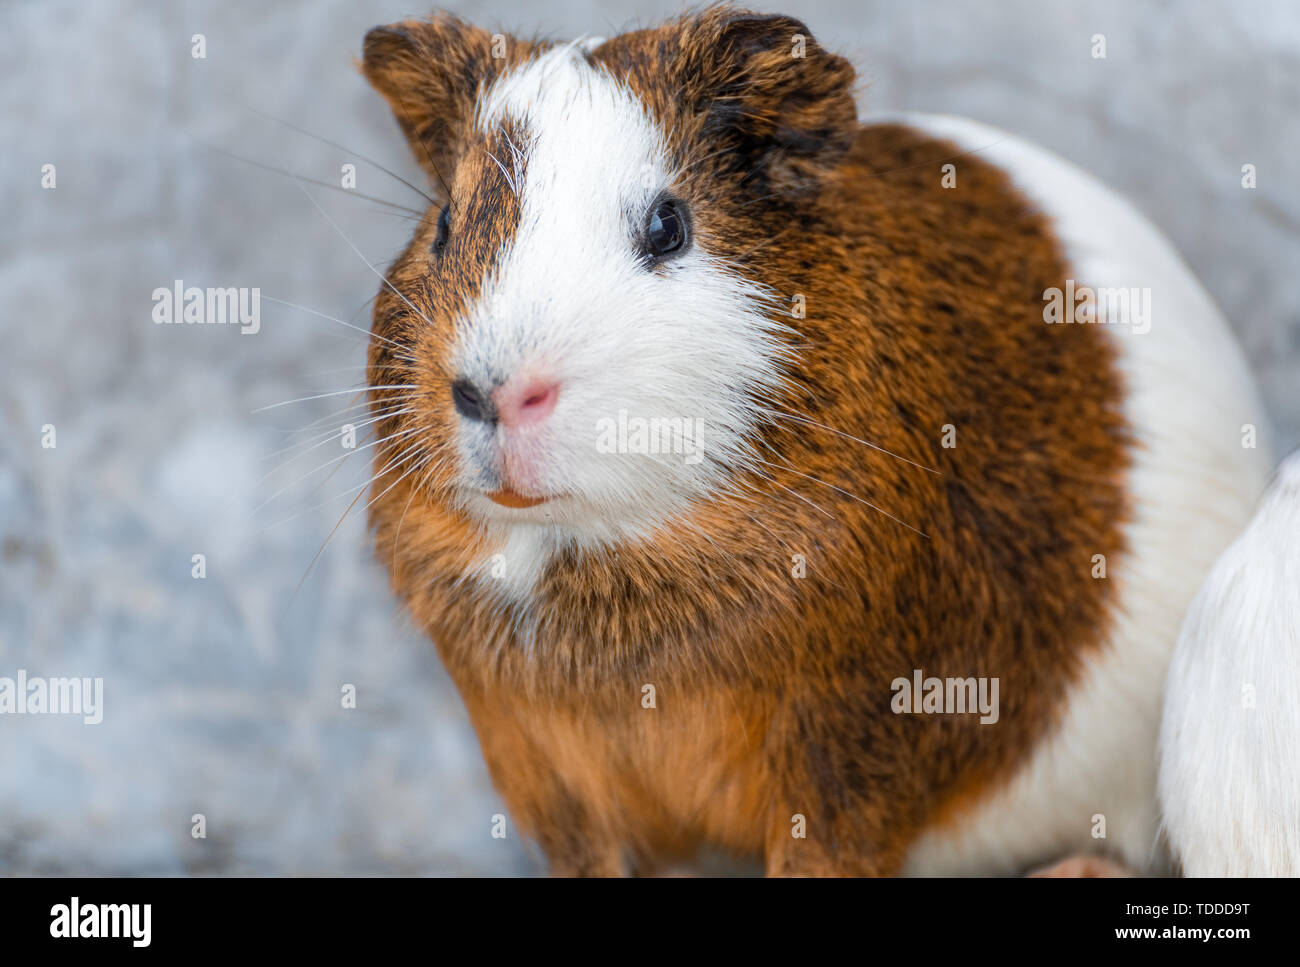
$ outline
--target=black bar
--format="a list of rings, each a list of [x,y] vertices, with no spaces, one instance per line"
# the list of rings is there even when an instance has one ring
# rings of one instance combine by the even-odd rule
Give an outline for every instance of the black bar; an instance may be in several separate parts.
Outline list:
[[[6,956],[22,952],[126,955],[233,954],[292,948],[296,958],[359,955],[410,945],[440,961],[480,959],[470,954],[442,957],[467,945],[487,955],[515,942],[545,957],[547,947],[619,956],[659,956],[690,942],[736,951],[753,946],[766,951],[775,943],[810,944],[808,962],[821,963],[841,941],[865,956],[887,951],[923,957],[935,952],[1073,954],[1092,951],[1209,949],[1232,957],[1262,940],[1271,949],[1286,942],[1293,920],[1294,884],[1281,880],[1112,879],[1108,880],[721,880],[681,878],[610,882],[549,879],[193,879],[0,879],[0,921]],[[100,905],[149,904],[149,945],[136,947],[133,938],[53,937],[51,932],[65,928],[74,896],[84,924],[100,923]],[[108,911],[126,933],[143,934],[143,907],[135,920],[124,920],[120,909]]]

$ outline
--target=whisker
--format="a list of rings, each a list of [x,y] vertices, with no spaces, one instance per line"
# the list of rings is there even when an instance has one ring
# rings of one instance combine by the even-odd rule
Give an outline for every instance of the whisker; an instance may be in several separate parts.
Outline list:
[[[389,281],[386,276],[379,272],[351,241],[333,219],[308,191],[304,185],[299,182],[299,187],[312,203],[369,269],[374,274],[386,285],[425,323],[432,327],[434,323],[414,306],[415,305]]]
[[[374,390],[395,389],[419,389],[415,384],[393,384],[389,385],[371,386],[343,390],[303,397],[261,407],[250,411],[255,414],[279,407],[297,403],[333,397],[343,395],[363,393]]]
[[[827,511],[818,504],[807,497],[788,487],[787,487],[768,477],[767,479],[776,486],[790,494],[804,501],[824,515],[833,520],[837,519],[834,515]]]
[[[410,214],[421,219],[425,213],[409,207],[321,180],[295,175],[287,170],[242,156],[203,141],[199,141],[205,148],[230,158],[255,167],[285,176],[310,183],[317,186],[344,193],[350,196],[387,206]]]
[[[313,309],[270,296],[262,295],[261,298],[332,321],[370,337],[380,339],[396,347],[401,350],[406,351],[407,347],[392,340],[355,325]],[[402,358],[414,364],[414,360],[404,356]]]
[[[330,442],[335,439],[341,439],[345,432],[341,427],[336,429],[332,428],[305,441],[300,441],[263,456],[260,460],[267,460],[279,455],[299,448],[311,443],[310,447],[293,456],[287,463],[299,459],[320,446]],[[414,413],[414,409],[408,407],[378,415],[354,425],[353,430],[359,430],[378,422]]]
[[[809,480],[820,484],[869,507],[906,528],[929,540],[928,536],[924,532],[889,513],[876,505],[831,483],[793,469],[787,465],[772,463],[755,456],[754,459],[763,464],[792,473]]]
[[[290,598],[290,606],[295,599],[327,545],[346,519],[355,504],[362,494],[358,494],[333,527],[312,559]]]
[[[500,170],[512,192],[517,197],[518,191],[513,178],[506,170],[505,166],[501,162],[494,154],[484,146],[483,149]]]
[[[432,205],[436,206],[437,202],[423,190],[376,161],[358,152],[255,108],[250,107],[249,110],[265,118],[327,145],[352,155],[369,164],[392,177],[418,194]]]
[[[328,443],[335,438],[339,438],[342,434],[334,434],[334,435],[316,443],[307,449],[282,461],[270,469],[261,477],[255,482],[259,486],[275,475],[285,470],[314,450]],[[319,486],[322,486],[332,478],[335,471],[331,471],[322,481]],[[311,473],[302,475],[295,483],[301,482]],[[352,448],[349,452],[355,452],[356,448]],[[345,459],[348,453],[342,454]],[[387,417],[381,417],[378,419],[383,419]],[[322,469],[319,466],[316,470]],[[268,502],[273,498],[268,498]],[[343,463],[340,461],[339,466]]]
[[[392,393],[380,399],[363,398],[315,419],[298,428],[283,431],[290,434],[309,431],[318,424],[341,416],[353,410],[376,406],[382,404],[381,409],[400,403],[407,403],[420,399],[424,393],[417,391]],[[354,391],[359,395],[366,393],[364,389]]]
[[[392,547],[392,560],[395,567],[398,543],[406,515],[416,494],[427,485],[430,474],[446,461],[439,459],[429,459],[424,470],[421,475],[412,486],[410,495],[399,520],[399,524],[394,536]]]
[[[358,370],[366,371],[369,367],[369,363],[364,362],[349,365],[326,370],[318,370],[308,373],[302,374],[302,378],[307,379],[317,378],[328,375],[334,375],[344,372],[354,372]]]
[[[942,476],[942,471],[923,465],[875,444],[798,414],[780,411],[765,407],[759,406],[759,409],[774,417],[791,420],[820,428],[849,440],[859,443],[920,469]]]
[[[295,430],[289,430],[281,431],[289,435],[310,431],[319,424],[340,418],[354,410],[373,406],[373,400],[365,399],[316,419]],[[419,399],[422,394],[416,393],[409,394],[398,394],[388,398],[384,402],[384,406],[373,411],[380,414],[392,406],[403,405]]]
[[[429,163],[430,167],[438,181],[442,186],[446,198],[454,213],[459,214],[459,209],[451,195],[451,186],[442,175],[434,159],[428,143],[422,138],[417,138]],[[409,117],[401,107],[400,102],[393,102],[392,107],[394,113],[398,114],[404,130],[416,131],[418,127],[412,123]]]
[[[355,454],[379,445],[390,440],[406,436],[419,431],[420,427],[410,427],[393,433],[381,439],[352,450],[347,453],[334,458],[306,473],[278,490],[255,508],[252,514],[255,514],[285,492],[321,470]]]
[[[409,468],[381,493],[369,501],[364,509],[368,510],[376,502],[384,496],[405,479],[414,471],[418,470],[428,462],[429,458],[427,452],[424,456]],[[417,455],[420,451],[414,450],[411,454],[403,458],[402,463],[410,459],[410,455]],[[375,477],[380,477],[384,473],[389,471],[383,471]],[[371,483],[376,482],[372,479]]]
[[[274,527],[283,525],[314,511],[327,506],[359,490],[363,491],[368,488],[381,476],[399,466],[411,457],[417,455],[420,451],[413,448],[403,451],[404,456],[389,462],[383,469],[371,475],[364,481],[318,503],[267,526]]]

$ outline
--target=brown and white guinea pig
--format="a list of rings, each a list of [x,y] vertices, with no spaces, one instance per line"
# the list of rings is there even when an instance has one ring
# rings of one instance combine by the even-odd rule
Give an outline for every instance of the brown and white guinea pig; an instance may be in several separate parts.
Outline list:
[[[389,103],[438,196],[378,293],[369,356],[371,385],[372,403],[380,428],[372,522],[396,592],[432,639],[464,698],[492,776],[520,831],[541,845],[555,873],[648,873],[709,850],[760,860],[770,874],[1007,873],[1079,855],[1105,857],[1134,871],[1160,869],[1155,753],[1163,676],[1183,612],[1210,564],[1243,525],[1269,466],[1262,448],[1243,449],[1243,425],[1262,421],[1249,371],[1220,314],[1169,246],[1134,210],[1066,162],[978,124],[934,116],[858,122],[851,64],[821,47],[799,21],[719,6],[604,41],[549,43],[491,34],[447,15],[375,29],[365,38],[363,72]]]

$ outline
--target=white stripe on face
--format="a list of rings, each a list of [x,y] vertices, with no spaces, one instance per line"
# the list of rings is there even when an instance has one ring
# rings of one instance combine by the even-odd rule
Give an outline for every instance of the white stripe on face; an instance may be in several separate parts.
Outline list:
[[[779,327],[763,313],[765,294],[695,245],[656,269],[644,258],[642,232],[653,202],[674,185],[666,138],[633,92],[568,46],[550,50],[497,81],[481,101],[476,123],[484,133],[497,133],[503,122],[523,133],[518,170],[511,158],[481,159],[510,171],[520,197],[520,224],[484,283],[480,304],[460,322],[452,360],[459,376],[490,387],[525,373],[560,385],[557,407],[544,422],[521,431],[483,423],[462,425],[460,446],[467,506],[499,524],[545,525],[570,542],[604,544],[651,532],[699,498],[724,489],[736,467],[746,465],[757,414],[752,400],[771,391],[779,379]],[[702,458],[688,462],[682,453],[607,452],[597,445],[601,421],[615,421],[685,421],[701,429]],[[499,486],[502,460],[520,468],[536,489],[558,497],[537,510],[505,512],[473,494]]]

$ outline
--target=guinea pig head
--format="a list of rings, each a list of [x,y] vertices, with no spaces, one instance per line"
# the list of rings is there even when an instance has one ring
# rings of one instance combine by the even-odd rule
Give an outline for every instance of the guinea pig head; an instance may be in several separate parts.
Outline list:
[[[363,72],[390,105],[437,197],[378,294],[369,359],[372,386],[374,405],[386,443],[378,454],[385,473],[409,473],[426,498],[490,525],[549,524],[581,542],[604,544],[647,533],[702,501],[729,496],[762,466],[762,433],[767,415],[785,391],[797,346],[787,298],[753,254],[797,223],[800,206],[851,142],[856,123],[851,66],[821,49],[797,20],[715,7],[663,27],[621,35],[607,42],[539,43],[487,32],[449,16],[373,29],[364,42]]]

